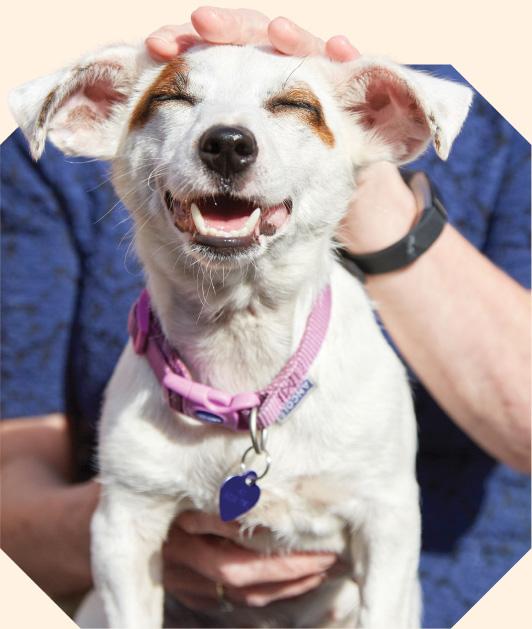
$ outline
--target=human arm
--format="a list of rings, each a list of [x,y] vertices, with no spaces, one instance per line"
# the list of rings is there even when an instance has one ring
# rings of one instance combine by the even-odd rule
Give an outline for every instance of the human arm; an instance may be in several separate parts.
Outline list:
[[[2,548],[39,586],[52,596],[64,596],[80,594],[91,586],[89,524],[98,496],[98,485],[93,481],[72,484],[71,450],[66,417],[58,413],[33,418],[29,417],[6,420],[0,422],[2,491]]]
[[[94,488],[87,484],[74,484],[74,468],[67,421],[64,412],[67,404],[65,385],[72,324],[74,320],[79,276],[79,258],[56,180],[71,183],[65,172],[64,159],[54,147],[47,147],[46,157],[38,164],[31,161],[23,135],[18,130],[2,144],[2,286],[2,419],[0,423],[2,490],[2,548],[42,587],[52,595],[66,595],[81,592],[91,583],[88,559],[88,518],[95,499]]]
[[[530,471],[530,293],[477,250],[452,226],[447,225],[435,244],[412,265],[395,272],[367,277],[366,288],[387,330],[404,358],[430,393],[461,429],[493,456],[521,471]],[[364,253],[381,249],[400,239],[414,222],[419,209],[412,194],[392,165],[383,163],[371,167],[362,173],[358,194],[342,226],[339,238],[352,253]]]

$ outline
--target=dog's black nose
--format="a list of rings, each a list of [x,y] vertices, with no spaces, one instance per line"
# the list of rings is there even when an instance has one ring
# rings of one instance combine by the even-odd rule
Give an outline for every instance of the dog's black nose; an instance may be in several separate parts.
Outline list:
[[[210,127],[201,137],[199,143],[199,152],[202,160],[208,168],[218,173],[223,177],[227,179],[249,167],[257,159],[258,149],[254,135],[247,129],[240,127],[218,126]]]

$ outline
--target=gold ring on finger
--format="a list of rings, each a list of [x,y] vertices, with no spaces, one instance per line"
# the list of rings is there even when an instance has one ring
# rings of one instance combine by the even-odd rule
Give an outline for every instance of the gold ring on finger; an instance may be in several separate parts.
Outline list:
[[[215,585],[216,587],[216,594],[218,601],[219,607],[221,612],[231,612],[234,608],[232,604],[228,601],[225,595],[225,590],[223,584],[217,581]]]

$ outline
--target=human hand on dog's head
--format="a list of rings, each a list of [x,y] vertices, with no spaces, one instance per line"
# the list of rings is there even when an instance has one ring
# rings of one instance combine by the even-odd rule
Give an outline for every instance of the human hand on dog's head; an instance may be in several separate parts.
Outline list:
[[[258,11],[245,9],[230,9],[210,7],[200,7],[191,14],[191,22],[179,26],[167,25],[160,28],[148,36],[145,43],[148,51],[156,60],[168,60],[181,53],[194,43],[202,40],[215,44],[269,44],[281,53],[298,56],[315,55],[325,55],[335,61],[348,61],[356,59],[360,54],[344,36],[334,36],[325,42],[283,17],[279,17],[272,20]]]

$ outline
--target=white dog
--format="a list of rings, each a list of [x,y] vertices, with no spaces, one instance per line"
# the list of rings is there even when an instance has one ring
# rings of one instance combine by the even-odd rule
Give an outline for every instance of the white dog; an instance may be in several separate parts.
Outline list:
[[[379,59],[364,58],[340,65],[320,58],[294,59],[263,48],[198,45],[165,66],[150,60],[141,46],[117,45],[100,50],[52,76],[29,83],[14,92],[10,103],[37,159],[47,136],[66,153],[112,160],[115,188],[134,216],[136,249],[144,266],[152,311],[144,295],[130,321],[134,342],[127,345],[107,390],[100,430],[99,460],[102,495],[92,526],[93,576],[111,627],[156,628],[164,622],[160,550],[172,518],[187,508],[217,513],[219,498],[224,518],[239,517],[243,545],[261,552],[335,551],[351,565],[351,575],[328,580],[306,596],[255,610],[237,607],[225,614],[212,610],[210,626],[311,626],[418,627],[421,620],[417,571],[420,542],[420,509],[415,473],[416,425],[405,369],[379,331],[364,288],[335,261],[332,237],[354,191],[356,169],[378,159],[404,163],[418,156],[431,140],[444,160],[467,114],[472,94],[467,88]],[[261,429],[270,426],[267,443]]]

